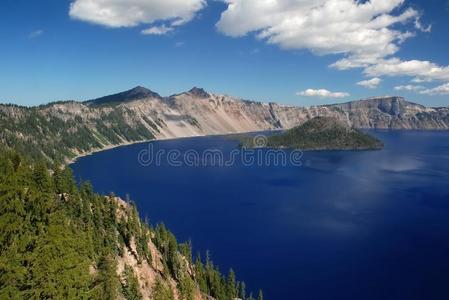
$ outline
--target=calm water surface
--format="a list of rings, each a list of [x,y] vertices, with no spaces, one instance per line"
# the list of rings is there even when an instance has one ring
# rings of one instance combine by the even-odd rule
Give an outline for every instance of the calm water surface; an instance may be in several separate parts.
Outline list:
[[[231,167],[173,167],[168,165],[144,167],[139,164],[137,157],[140,150],[148,148],[148,144],[138,144],[106,151],[80,159],[72,167],[77,177],[91,181],[98,192],[107,193],[112,191],[123,197],[127,194],[136,202],[143,217],[147,215],[152,223],[163,221],[181,240],[192,239],[195,251],[211,251],[213,260],[226,272],[231,266],[251,289],[263,288],[266,299],[449,299],[449,132],[384,131],[373,133],[387,144],[383,151],[353,152],[305,152],[302,166],[261,166],[246,167],[239,163]],[[208,137],[154,142],[154,149],[204,150],[210,148],[219,149],[227,153],[235,149],[237,142],[221,137]]]

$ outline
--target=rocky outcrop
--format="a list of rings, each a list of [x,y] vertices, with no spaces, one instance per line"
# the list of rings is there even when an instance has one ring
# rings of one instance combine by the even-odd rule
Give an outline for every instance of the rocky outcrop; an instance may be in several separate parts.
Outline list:
[[[147,246],[151,259],[147,259],[139,256],[135,236],[131,237],[129,245],[121,245],[121,253],[114,258],[117,264],[116,272],[123,284],[122,275],[126,266],[130,267],[138,283],[139,289],[143,299],[154,299],[154,288],[157,281],[164,285],[167,289],[171,290],[174,300],[179,300],[183,299],[179,284],[170,274],[166,269],[167,265],[164,260],[163,255],[153,242],[155,232],[150,231],[146,234],[151,235],[147,242]],[[118,219],[123,218],[127,219],[131,214],[132,207],[127,202],[117,197],[110,199],[118,204],[116,213]],[[184,257],[181,253],[177,253],[182,267],[182,272],[186,272],[190,276],[194,277],[194,266],[190,263],[188,258]],[[213,300],[215,299],[201,292],[198,286],[194,286],[193,297],[194,300]],[[126,299],[120,297],[118,299]]]
[[[350,121],[354,127],[361,128],[396,129],[449,129],[449,108],[427,108],[418,104],[407,102],[403,97],[380,97],[340,104],[332,106],[337,107],[346,113]]]
[[[449,129],[449,108],[427,108],[421,105],[409,102],[400,97],[380,97],[340,104],[308,107],[299,107],[242,100],[231,96],[212,94],[196,87],[187,92],[164,98],[152,91],[142,87],[137,87],[128,91],[84,102],[60,102],[32,108],[9,105],[0,105],[0,141],[7,145],[22,143],[21,148],[26,149],[36,148],[36,138],[39,143],[38,149],[44,149],[45,156],[55,160],[51,153],[54,146],[64,148],[57,153],[63,153],[68,158],[113,146],[152,139],[161,139],[219,134],[224,134],[281,129],[290,129],[318,116],[331,117],[357,128],[398,129],[430,129],[445,130]]]

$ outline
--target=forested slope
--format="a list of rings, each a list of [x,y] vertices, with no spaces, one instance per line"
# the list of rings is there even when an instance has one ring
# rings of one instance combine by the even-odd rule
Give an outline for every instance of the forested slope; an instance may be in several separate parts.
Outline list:
[[[51,173],[43,162],[32,164],[15,152],[9,151],[0,154],[0,299],[155,299],[159,300],[180,299],[218,299],[229,300],[238,297],[246,299],[244,283],[236,281],[235,274],[230,270],[228,277],[222,276],[207,254],[203,262],[198,255],[193,259],[190,243],[178,243],[175,237],[162,224],[155,227],[140,220],[135,205],[112,196],[104,196],[96,194],[89,183],[82,183],[79,187],[75,184],[70,169],[55,168]]]
[[[133,118],[133,113],[124,107],[118,108],[91,109],[79,103],[73,102],[62,102],[40,107],[22,107],[14,105],[0,105],[0,141],[2,145],[14,150],[35,160],[43,158],[50,162],[56,162],[63,163],[81,154],[85,154],[95,150],[99,150],[111,146],[154,139],[150,126],[156,127],[151,121],[145,122],[136,121],[140,118]]]

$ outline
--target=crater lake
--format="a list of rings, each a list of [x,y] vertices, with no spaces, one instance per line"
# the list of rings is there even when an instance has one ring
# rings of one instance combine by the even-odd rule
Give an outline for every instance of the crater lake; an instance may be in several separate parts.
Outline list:
[[[204,137],[150,142],[121,147],[80,158],[71,166],[78,180],[91,180],[97,192],[106,193],[113,192],[117,195],[135,201],[142,217],[148,217],[152,224],[163,222],[182,241],[192,239],[194,252],[209,250],[212,258],[226,273],[231,266],[247,285],[247,290],[263,289],[265,299],[449,299],[449,132],[431,131],[369,131],[385,144],[384,150],[368,151],[304,152],[298,163],[264,165],[243,163],[238,157],[232,165],[221,166],[204,163],[194,167],[185,164],[173,165],[164,160],[159,164],[142,164],[141,155],[151,147],[153,153],[167,152],[174,149],[182,155],[191,150],[201,153],[209,149],[217,150],[228,159],[234,149],[238,149],[238,142],[228,137]]]

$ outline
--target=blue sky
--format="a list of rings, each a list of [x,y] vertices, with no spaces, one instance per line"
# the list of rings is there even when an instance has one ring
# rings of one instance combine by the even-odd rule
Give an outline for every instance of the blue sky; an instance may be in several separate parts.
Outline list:
[[[351,0],[238,0],[215,1],[197,0],[13,0],[7,0],[0,3],[0,101],[27,105],[35,105],[57,100],[85,100],[143,85],[163,95],[170,95],[198,86],[212,92],[228,94],[252,100],[273,101],[293,105],[310,105],[339,102],[381,95],[401,95],[410,100],[430,106],[449,106],[449,0],[375,0],[358,2]]]

